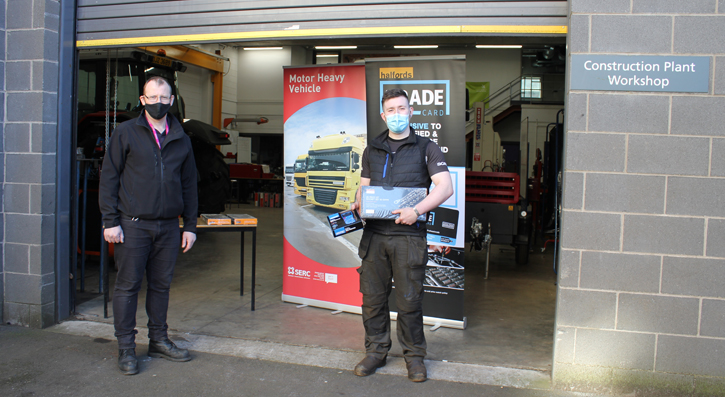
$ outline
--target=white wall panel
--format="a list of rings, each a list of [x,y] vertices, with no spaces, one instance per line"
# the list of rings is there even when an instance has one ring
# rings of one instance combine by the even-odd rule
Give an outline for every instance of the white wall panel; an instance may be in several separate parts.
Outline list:
[[[187,72],[177,74],[178,83],[180,92],[184,99],[186,114],[186,118],[198,120],[211,124],[212,120],[211,114],[212,112],[211,84],[210,80],[211,72],[205,69],[192,65],[187,65]]]

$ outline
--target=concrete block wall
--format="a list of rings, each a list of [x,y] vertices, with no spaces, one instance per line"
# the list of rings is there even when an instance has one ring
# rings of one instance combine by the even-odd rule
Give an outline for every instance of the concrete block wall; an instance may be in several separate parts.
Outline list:
[[[4,280],[0,285],[3,322],[34,327],[45,327],[55,323],[55,288],[54,255],[56,156],[58,71],[59,38],[58,34],[60,9],[58,0],[2,0],[0,4],[4,53],[1,61],[0,81],[2,104],[0,114],[2,134],[0,181],[2,185],[2,211],[0,215],[0,256],[2,263],[0,270]]]
[[[553,372],[554,383],[560,387],[608,388],[615,391],[666,389],[685,394],[725,395],[725,286],[725,84],[725,1],[711,0],[570,0],[570,23],[569,52],[575,54],[695,55],[711,57],[710,88],[707,94],[640,92],[568,91],[567,100],[562,227]]]
[[[4,153],[5,117],[5,102],[6,97],[5,88],[5,56],[0,59],[0,137],[4,137],[0,142],[0,157],[4,157]],[[5,16],[6,12],[6,0],[0,0],[0,45],[2,48],[2,53],[5,53],[6,45],[6,20]],[[2,252],[0,252],[0,320],[4,318],[4,260]],[[0,189],[0,216],[2,216],[4,211],[2,205],[5,188]],[[4,180],[4,162],[0,162],[0,185]],[[0,247],[3,247],[4,237],[4,228],[0,226]],[[2,220],[0,220],[0,225],[2,225]]]

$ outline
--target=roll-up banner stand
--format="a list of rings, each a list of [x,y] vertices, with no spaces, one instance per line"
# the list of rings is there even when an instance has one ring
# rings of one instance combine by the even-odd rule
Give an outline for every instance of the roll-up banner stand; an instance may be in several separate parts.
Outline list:
[[[327,66],[284,67],[284,166],[295,168],[293,186],[285,186],[284,202],[284,264],[282,301],[290,302],[361,314],[362,297],[359,291],[359,275],[356,270],[361,265],[357,250],[362,232],[358,231],[334,237],[327,219],[328,215],[349,209],[360,183],[361,159],[367,136],[365,94],[365,65],[333,65]]]
[[[373,139],[387,128],[380,116],[382,112],[381,98],[386,89],[400,88],[406,91],[414,111],[411,124],[418,135],[430,138],[439,145],[446,159],[453,182],[454,195],[438,208],[428,214],[428,229],[429,259],[425,274],[423,309],[425,324],[464,329],[467,323],[463,311],[464,303],[465,161],[466,157],[465,138],[465,117],[466,109],[465,98],[465,55],[454,56],[401,57],[397,58],[374,58],[365,60],[367,95],[367,139]],[[391,294],[390,305],[391,311],[395,311],[394,294]]]

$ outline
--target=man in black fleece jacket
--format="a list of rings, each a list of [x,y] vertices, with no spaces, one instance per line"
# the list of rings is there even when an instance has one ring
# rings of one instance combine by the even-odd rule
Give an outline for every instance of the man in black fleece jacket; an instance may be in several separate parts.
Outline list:
[[[196,219],[198,207],[196,167],[190,140],[176,118],[168,112],[174,100],[169,82],[155,75],[147,81],[140,100],[146,108],[139,117],[120,124],[112,134],[102,166],[99,194],[99,203],[103,219],[105,241],[115,244],[114,255],[118,269],[113,298],[114,327],[119,346],[118,367],[124,375],[138,374],[138,365],[135,353],[136,315],[138,296],[145,272],[147,277],[146,311],[148,316],[149,356],[163,358],[174,361],[189,361],[191,357],[188,350],[179,348],[168,338],[166,321],[171,280],[180,245],[187,253],[196,241]],[[184,221],[183,233],[180,238],[178,218],[182,214]]]

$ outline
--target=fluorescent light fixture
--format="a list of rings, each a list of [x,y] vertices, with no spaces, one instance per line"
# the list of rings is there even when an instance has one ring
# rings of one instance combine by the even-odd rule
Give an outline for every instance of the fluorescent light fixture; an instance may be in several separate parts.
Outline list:
[[[357,49],[357,46],[315,46],[315,49],[320,50],[328,50],[347,49]]]
[[[395,50],[396,49],[411,49],[430,48],[434,48],[432,49],[438,48],[438,45],[394,45]]]
[[[284,48],[282,47],[244,47],[243,50],[255,51],[268,50],[281,50]]]
[[[505,48],[518,49],[522,48],[522,45],[476,45],[476,48],[486,48],[501,49]]]
[[[335,54],[317,54],[316,57],[332,57],[336,58],[339,56]]]

